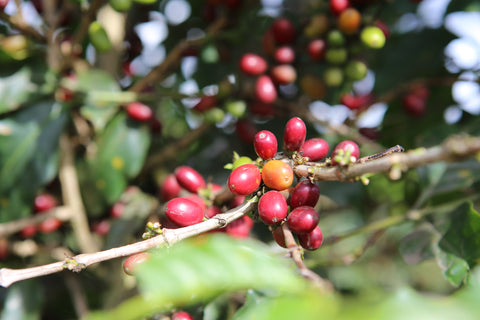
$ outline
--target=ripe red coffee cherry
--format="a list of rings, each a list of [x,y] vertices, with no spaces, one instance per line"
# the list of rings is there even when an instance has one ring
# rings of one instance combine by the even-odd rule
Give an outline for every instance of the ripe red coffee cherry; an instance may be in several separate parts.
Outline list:
[[[182,227],[196,224],[202,221],[204,216],[203,210],[198,204],[193,201],[189,199],[180,197],[170,200],[166,205],[165,214],[168,219],[174,223]]]
[[[313,138],[305,141],[299,151],[303,154],[301,155],[309,158],[309,161],[318,161],[322,159],[327,156],[329,150],[329,146],[327,142],[323,139],[319,138]]]
[[[222,213],[222,209],[220,207],[216,206],[208,206],[204,211],[204,216],[207,218],[211,218],[218,214]]]
[[[179,194],[181,190],[181,187],[178,182],[176,176],[175,178],[175,174],[169,174],[163,181],[159,191],[159,194],[162,201],[168,201],[174,198],[178,197]]]
[[[184,311],[181,311],[174,313],[171,318],[171,320],[194,320],[194,318],[188,313]]]
[[[37,212],[42,212],[47,211],[52,209],[58,205],[57,200],[51,195],[47,193],[45,193],[38,195],[34,200],[34,211]]]
[[[277,97],[277,91],[275,86],[272,80],[269,76],[265,75],[261,75],[257,80],[255,86],[255,94],[258,100],[265,103],[271,103],[275,101]]]
[[[267,130],[262,130],[255,135],[254,143],[254,147],[256,154],[264,160],[268,160],[273,158],[277,151],[278,146],[276,137],[273,133]]]
[[[323,234],[319,226],[316,226],[311,232],[304,234],[300,234],[298,235],[298,239],[300,244],[304,249],[313,251],[314,250],[318,249],[321,245],[323,241]]]
[[[272,56],[274,53],[276,45],[275,43],[275,39],[273,34],[273,30],[271,28],[267,30],[266,31],[262,38],[262,46],[264,53],[268,56]]]
[[[260,101],[255,100],[249,104],[249,109],[252,114],[256,116],[262,117],[273,117],[275,114],[275,110],[273,104],[269,103],[265,103]]]
[[[247,53],[242,56],[239,63],[240,70],[244,73],[248,75],[254,75],[252,76],[260,75],[266,71],[268,66],[266,60],[262,57],[256,54],[251,53]]]
[[[290,199],[290,204],[291,208],[295,208],[303,206],[307,206],[314,207],[319,199],[320,194],[320,190],[317,184],[313,183],[308,180],[303,180],[295,186]]]
[[[217,96],[203,96],[200,100],[192,109],[198,112],[204,112],[213,108],[218,105],[218,100]]]
[[[119,201],[118,200],[110,209],[110,216],[115,219],[120,218],[122,217],[125,209],[125,205],[123,202]]]
[[[327,46],[325,40],[321,39],[315,39],[311,41],[310,41],[308,45],[307,50],[308,54],[312,60],[317,61],[324,59],[326,51]]]
[[[153,117],[153,113],[152,109],[148,106],[142,103],[138,102],[131,102],[133,103],[129,103],[126,107],[126,111],[128,116],[133,119],[140,122],[146,122],[150,121]]]
[[[182,197],[189,200],[190,200],[194,202],[201,208],[203,212],[205,211],[207,207],[205,202],[201,197],[196,194],[192,194]]]
[[[337,23],[338,23],[338,28],[344,33],[348,35],[349,35],[353,34],[357,32],[360,26],[361,22],[361,17],[362,19],[360,12],[354,8],[347,8],[340,13]]]
[[[282,227],[280,226],[279,226],[273,230],[272,233],[274,239],[276,243],[280,246],[284,248],[287,248],[285,238]]]
[[[354,142],[350,140],[345,140],[337,144],[332,153],[332,164],[335,165],[337,164],[335,158],[341,151],[339,150],[343,150],[344,155],[345,154],[350,151],[350,157],[354,158],[356,160],[355,161],[359,159],[360,153],[358,145]]]
[[[293,171],[291,167],[286,163],[280,160],[270,160],[266,162],[262,169],[262,179],[265,185],[270,188],[279,191],[284,190],[290,187],[293,181]]]
[[[123,264],[123,268],[124,272],[128,275],[134,275],[135,271],[139,264],[143,263],[151,258],[151,254],[147,252],[142,252],[140,253],[134,254],[130,256],[125,260]]]
[[[350,1],[348,0],[330,0],[329,4],[330,10],[333,15],[338,16],[346,9],[350,6]]]
[[[245,200],[245,196],[235,196],[229,203],[229,207],[231,208],[235,208],[242,204]]]
[[[243,141],[247,143],[252,143],[254,140],[255,135],[257,131],[257,129],[253,123],[247,120],[241,119],[236,124],[236,132],[239,138]]]
[[[293,48],[289,46],[283,46],[275,50],[274,57],[274,58],[278,63],[283,64],[290,64],[294,62],[295,58],[295,52]]]
[[[340,98],[341,103],[349,108],[349,109],[354,110],[362,108],[369,104],[372,100],[372,96],[370,95],[364,95],[358,96],[348,93],[344,93]]]
[[[421,116],[425,114],[426,108],[426,99],[425,99],[420,96],[413,93],[409,93],[403,97],[402,102],[403,107],[406,112],[414,116]]]
[[[92,224],[92,231],[97,234],[101,236],[104,236],[108,234],[111,226],[109,221],[105,219]]]
[[[30,225],[26,227],[25,227],[20,231],[20,235],[25,238],[32,238],[37,232],[38,231],[38,227],[35,225]]]
[[[297,234],[303,234],[311,232],[318,224],[319,218],[317,211],[313,208],[309,206],[301,206],[296,208],[291,211],[287,218],[287,224],[291,231]]]
[[[287,215],[288,210],[288,206],[286,201],[284,197],[281,193],[277,191],[272,190],[262,195],[258,203],[258,213],[260,218],[264,223],[268,225],[272,225],[279,224]]]
[[[245,164],[233,170],[230,175],[228,181],[228,186],[231,192],[236,195],[245,196],[250,194],[257,190],[260,185],[261,180],[260,171],[256,165],[252,164]]]
[[[295,68],[291,65],[287,64],[281,64],[283,65],[278,65],[272,68],[270,73],[274,82],[278,84],[283,85],[295,82],[297,75]]]
[[[39,228],[40,232],[47,234],[47,233],[51,233],[59,229],[62,225],[63,224],[62,221],[57,218],[50,218],[48,219],[43,221],[39,224]]]
[[[0,0],[0,10],[2,10],[3,11],[7,5],[9,1],[10,0]]]
[[[249,216],[245,215],[227,225],[225,229],[225,232],[230,235],[237,238],[245,238],[249,236],[254,224],[254,222]]]
[[[176,168],[174,173],[178,183],[182,187],[188,191],[192,193],[197,193],[200,188],[205,188],[206,184],[204,179],[199,172],[192,168],[188,166],[180,166]]]
[[[286,44],[291,43],[295,40],[296,34],[295,27],[289,19],[285,18],[277,18],[272,24],[271,28],[276,44]]]
[[[291,151],[299,151],[305,141],[306,135],[306,128],[305,124],[302,119],[298,118],[299,117],[294,117],[289,120],[285,126],[283,138],[284,146],[286,150]]]

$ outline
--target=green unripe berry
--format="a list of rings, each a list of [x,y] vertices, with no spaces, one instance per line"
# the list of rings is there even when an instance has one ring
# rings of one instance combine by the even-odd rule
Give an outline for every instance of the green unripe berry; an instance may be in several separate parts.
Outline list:
[[[374,49],[378,49],[382,48],[385,44],[386,39],[384,34],[382,30],[380,28],[373,26],[368,26],[362,30],[360,37],[363,43],[368,47]]]
[[[110,5],[115,11],[120,12],[125,12],[129,10],[131,8],[132,4],[132,0],[109,0],[109,3]]]
[[[241,165],[248,164],[252,164],[253,162],[254,161],[250,158],[246,156],[241,156],[233,162],[233,165],[232,170],[233,170],[241,166]]]
[[[368,69],[366,64],[364,62],[356,60],[351,60],[353,61],[349,61],[345,68],[345,75],[350,79],[354,81],[357,81],[363,79],[367,74]]]
[[[228,112],[235,117],[240,118],[244,116],[247,109],[247,105],[246,105],[245,101],[239,100],[235,101],[231,101],[227,103],[225,107],[227,112]]]
[[[337,30],[333,30],[329,32],[327,39],[327,41],[330,46],[337,47],[342,46],[345,44],[345,40],[344,36],[341,31]]]
[[[111,49],[112,45],[108,36],[108,35],[102,25],[97,21],[93,21],[90,25],[88,31],[91,44],[100,52],[105,52]]]
[[[326,61],[331,64],[339,65],[344,63],[347,61],[348,53],[346,49],[344,48],[332,48],[327,50],[325,57]]]
[[[224,118],[225,114],[223,110],[219,108],[213,108],[204,112],[204,117],[207,122],[212,123],[217,123],[221,122]]]
[[[326,85],[332,87],[337,87],[341,85],[343,83],[344,77],[342,69],[335,67],[326,70],[324,74],[324,78],[325,82]]]

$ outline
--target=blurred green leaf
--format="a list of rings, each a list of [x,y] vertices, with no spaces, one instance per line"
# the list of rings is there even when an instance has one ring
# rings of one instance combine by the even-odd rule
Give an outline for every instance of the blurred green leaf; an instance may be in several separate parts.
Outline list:
[[[449,252],[466,261],[472,267],[477,264],[477,262],[480,257],[480,215],[473,207],[472,203],[465,203],[457,208],[452,214],[450,226],[440,242],[440,248],[445,251]]]
[[[414,231],[406,236],[400,241],[399,246],[400,253],[402,257],[407,264],[417,264],[423,261],[434,257],[434,254],[432,250],[432,244],[434,240],[435,236],[432,231],[425,228],[421,228]]]
[[[37,280],[30,280],[14,284],[8,291],[7,290],[4,306],[1,313],[0,320],[13,320],[17,319],[26,320],[32,320],[41,319],[41,314],[44,295],[43,294],[42,289]]]
[[[31,80],[32,72],[29,67],[23,67],[13,74],[9,76],[3,77],[0,78],[0,114],[18,109],[19,107],[29,99],[30,95],[37,87]]]

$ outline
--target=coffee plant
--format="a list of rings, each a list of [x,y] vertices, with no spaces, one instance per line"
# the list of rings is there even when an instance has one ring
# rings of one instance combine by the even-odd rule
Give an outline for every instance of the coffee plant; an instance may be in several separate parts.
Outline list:
[[[176,320],[315,319],[480,319],[480,259],[480,79],[480,6],[473,0],[111,0],[0,0],[0,319],[171,319]]]

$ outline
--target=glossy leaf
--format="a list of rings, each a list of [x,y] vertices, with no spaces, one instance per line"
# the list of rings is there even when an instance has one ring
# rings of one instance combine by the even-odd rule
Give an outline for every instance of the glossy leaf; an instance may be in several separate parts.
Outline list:
[[[0,114],[18,109],[21,105],[29,99],[30,95],[33,91],[37,89],[37,85],[31,82],[31,77],[32,73],[31,69],[27,67],[20,68],[21,69],[9,76],[3,77],[0,78]]]

